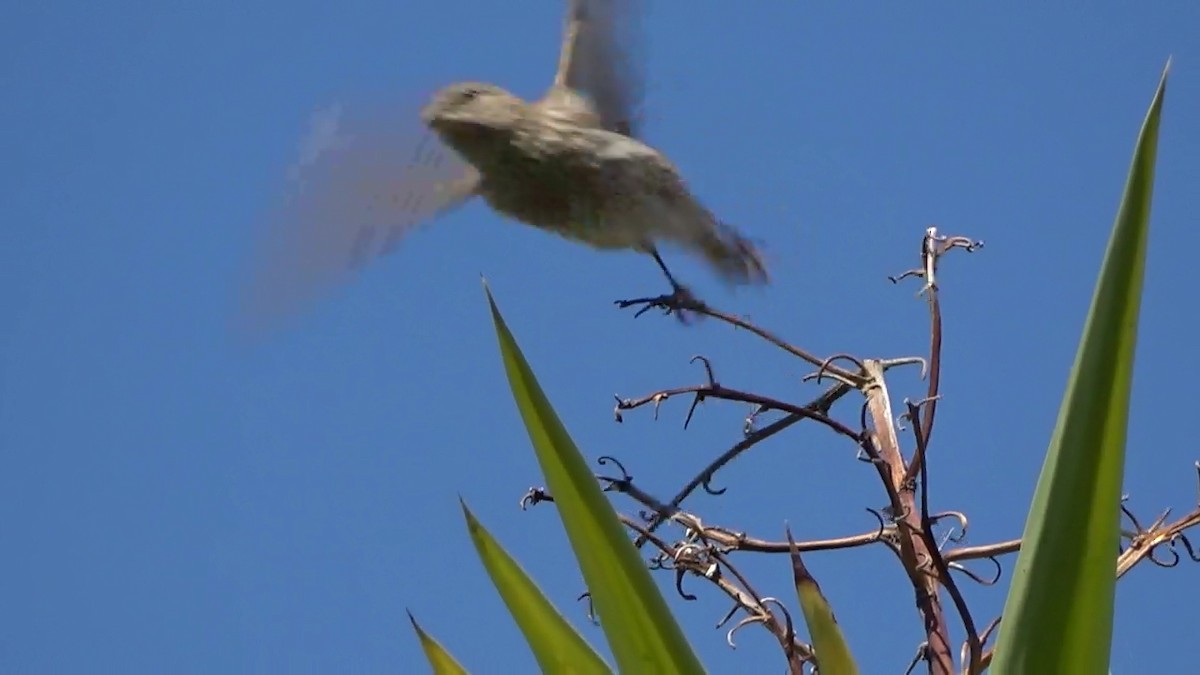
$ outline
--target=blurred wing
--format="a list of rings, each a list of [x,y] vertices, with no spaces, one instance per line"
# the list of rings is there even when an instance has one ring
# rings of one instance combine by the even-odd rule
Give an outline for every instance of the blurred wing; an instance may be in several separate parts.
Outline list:
[[[590,96],[600,115],[602,126],[606,129],[631,136],[639,133],[638,107],[643,95],[643,84],[637,64],[635,38],[637,23],[633,5],[638,0],[568,0],[567,26],[560,64],[561,82],[570,88],[584,92]]]
[[[302,144],[300,161],[291,168],[289,198],[268,220],[241,302],[241,328],[257,334],[276,327],[279,323],[303,311],[336,286],[350,280],[361,267],[396,248],[407,232],[468,200],[477,188],[478,173],[421,126],[416,115],[399,115],[394,109],[348,115],[338,105],[315,116],[310,134]]]

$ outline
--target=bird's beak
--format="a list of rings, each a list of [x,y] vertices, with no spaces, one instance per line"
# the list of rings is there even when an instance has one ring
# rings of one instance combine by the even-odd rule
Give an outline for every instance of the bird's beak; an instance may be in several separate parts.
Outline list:
[[[437,119],[437,114],[433,104],[431,103],[423,107],[420,113],[421,120],[424,124],[433,127]]]

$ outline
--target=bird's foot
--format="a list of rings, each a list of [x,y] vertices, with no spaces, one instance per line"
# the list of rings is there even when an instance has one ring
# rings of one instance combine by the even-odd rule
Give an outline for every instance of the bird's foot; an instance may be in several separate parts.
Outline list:
[[[614,301],[618,308],[623,309],[634,307],[640,307],[635,314],[635,318],[655,308],[662,310],[664,314],[674,314],[679,321],[686,324],[690,322],[689,314],[704,308],[704,303],[695,297],[689,289],[680,285],[675,285],[672,293],[663,295]]]

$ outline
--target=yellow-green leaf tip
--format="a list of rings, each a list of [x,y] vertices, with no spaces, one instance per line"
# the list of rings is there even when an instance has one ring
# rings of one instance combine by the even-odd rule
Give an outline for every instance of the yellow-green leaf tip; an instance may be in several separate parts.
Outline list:
[[[469,529],[473,531],[479,526],[479,521],[465,502],[465,501],[460,498],[460,506]]]

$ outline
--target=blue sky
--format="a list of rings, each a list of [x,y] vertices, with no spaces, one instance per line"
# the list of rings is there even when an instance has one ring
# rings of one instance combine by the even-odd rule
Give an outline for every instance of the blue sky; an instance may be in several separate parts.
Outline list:
[[[710,356],[723,383],[804,402],[814,395],[802,365],[710,321],[694,327],[615,311],[610,300],[663,290],[652,261],[633,254],[598,253],[499,218],[477,202],[424,229],[285,331],[250,349],[231,338],[227,322],[256,227],[278,196],[314,109],[386,96],[412,100],[458,78],[495,81],[524,96],[538,96],[552,75],[562,13],[560,3],[241,2],[195,4],[136,2],[14,4],[0,28],[0,308],[0,668],[7,672],[395,672],[421,663],[406,607],[476,672],[529,672],[534,664],[473,554],[455,501],[461,494],[571,618],[584,625],[580,583],[552,508],[518,511],[518,496],[541,480],[504,380],[479,279],[484,274],[543,385],[585,453],[620,457],[644,488],[666,495],[738,438],[742,408],[711,401],[683,432],[684,401],[613,424],[611,399],[699,381],[692,354]],[[767,244],[776,283],[764,290],[727,291],[702,267],[668,253],[675,270],[712,303],[752,317],[814,352],[887,356],[922,353],[927,342],[925,306],[885,278],[911,266],[926,225],[987,240],[984,252],[949,259],[943,269],[946,338],[943,401],[932,455],[933,507],[968,511],[971,544],[1017,537],[1048,439],[1140,123],[1165,59],[1175,56],[1164,116],[1130,433],[1126,490],[1145,521],[1167,505],[1183,513],[1195,502],[1194,351],[1200,128],[1200,6],[1184,3],[1076,8],[821,6],[804,3],[657,3],[646,13],[647,140],[669,154],[707,205]],[[835,537],[871,527],[863,508],[885,502],[874,475],[847,444],[817,429],[802,429],[765,443],[716,478],[730,492],[688,503],[709,521],[777,538],[786,519],[799,538]],[[897,672],[920,642],[920,626],[900,566],[883,548],[809,556],[809,561],[868,672]],[[1137,569],[1119,586],[1113,672],[1183,672],[1200,584],[1196,566]],[[673,601],[697,650],[715,673],[780,668],[781,662],[763,631],[743,630],[735,652],[712,627],[728,607],[716,593],[692,582],[698,602]],[[762,592],[788,596],[785,560],[746,559]],[[980,624],[1000,610],[1004,588],[968,590]],[[920,393],[912,376],[895,380],[897,396]]]

